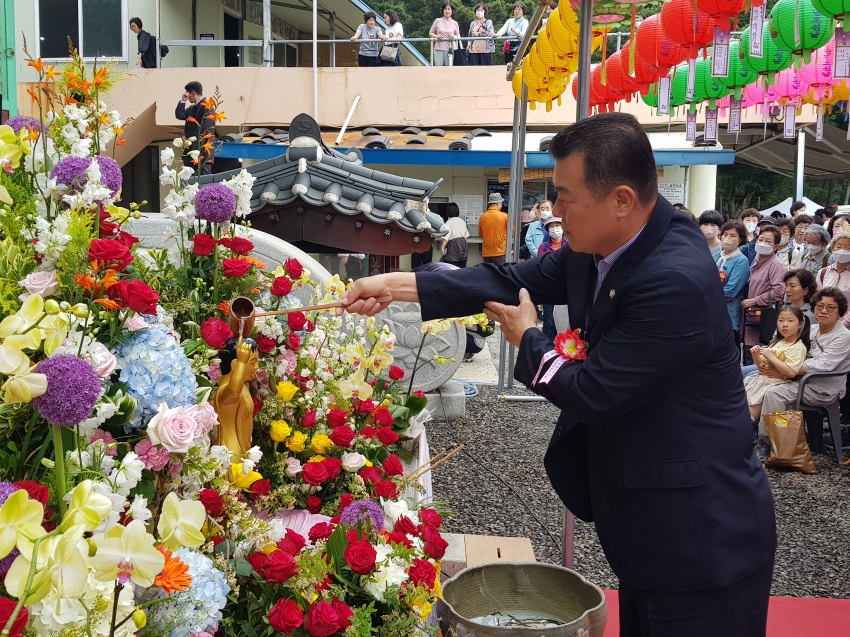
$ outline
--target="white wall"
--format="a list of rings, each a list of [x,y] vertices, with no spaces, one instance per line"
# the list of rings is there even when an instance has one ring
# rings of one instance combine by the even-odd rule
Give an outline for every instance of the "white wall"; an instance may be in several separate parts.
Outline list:
[[[717,180],[717,166],[709,165],[703,165],[699,166],[691,166],[689,170],[688,203],[688,208],[698,217],[703,211],[715,209],[715,205]]]

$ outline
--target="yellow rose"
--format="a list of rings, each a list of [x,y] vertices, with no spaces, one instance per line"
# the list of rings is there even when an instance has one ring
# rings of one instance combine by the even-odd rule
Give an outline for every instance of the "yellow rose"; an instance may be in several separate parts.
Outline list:
[[[328,436],[324,434],[317,434],[313,436],[311,443],[311,448],[316,454],[326,455],[333,448],[334,444]]]
[[[242,470],[243,464],[241,463],[235,463],[230,465],[230,483],[234,486],[241,489],[247,489],[255,482],[262,479],[262,475],[258,472],[251,470],[245,475]]]
[[[300,452],[304,450],[307,437],[304,433],[295,431],[286,443],[287,448],[294,452]]]
[[[319,455],[313,455],[315,456],[311,456],[308,460],[308,463],[323,462],[321,461],[325,460],[325,456]]]
[[[292,432],[291,427],[283,420],[275,420],[270,423],[270,436],[273,441],[278,442],[283,442],[289,437]]]
[[[298,391],[298,387],[292,383],[287,381],[282,381],[277,384],[277,397],[284,402],[290,402],[292,399]]]

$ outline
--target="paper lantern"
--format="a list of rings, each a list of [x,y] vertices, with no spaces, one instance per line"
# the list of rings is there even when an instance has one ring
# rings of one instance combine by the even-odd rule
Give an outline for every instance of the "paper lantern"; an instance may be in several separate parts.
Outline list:
[[[553,49],[556,54],[565,56],[575,54],[578,50],[577,35],[567,30],[561,20],[554,20],[550,18],[546,24],[546,29],[550,36],[549,41]]]
[[[670,0],[663,4],[660,14],[660,21],[663,31],[666,36],[686,49],[688,59],[695,59],[700,48],[713,41],[714,33],[714,20],[706,13],[699,11],[694,12],[694,4],[692,0]]]
[[[649,90],[645,93],[641,94],[641,100],[650,107],[657,108],[659,103],[658,86],[659,84],[655,83],[650,85]]]
[[[767,20],[763,25],[762,51],[763,55],[760,59],[750,55],[750,28],[748,27],[742,32],[738,49],[739,58],[746,67],[758,75],[764,77],[767,84],[773,84],[777,73],[791,66],[791,58],[789,52],[779,47],[770,36],[770,24]]]
[[[730,43],[728,77],[720,77],[716,78],[720,83],[728,88],[736,99],[741,99],[743,87],[756,81],[758,77],[757,73],[751,70],[743,64],[739,55],[739,41],[735,40]]]
[[[799,106],[802,98],[808,91],[808,87],[805,82],[801,79],[797,70],[792,67],[782,71],[778,75],[776,83],[768,89],[768,101],[779,101],[784,105],[789,102]]]
[[[580,25],[579,18],[577,14],[570,5],[569,2],[563,2],[550,14],[549,19],[555,18],[559,18],[566,30],[578,36],[580,29]]]
[[[850,30],[850,0],[813,0],[812,4],[817,11],[824,15],[833,17],[842,22],[842,28],[846,31]]]
[[[696,70],[694,86],[694,103],[707,100],[710,108],[716,108],[716,100],[725,97],[729,92],[726,86],[720,83],[717,78],[711,76],[711,58],[704,60],[698,60],[696,63]]]
[[[812,50],[823,47],[833,35],[834,27],[831,17],[820,13],[814,7],[811,0],[779,0],[771,10],[769,23],[771,36],[779,48],[792,52],[793,56],[801,56],[807,64],[810,60]],[[800,41],[795,41],[795,21],[799,22],[798,32]]]
[[[625,98],[625,93],[615,88],[609,84],[602,84],[602,73],[603,69],[601,63],[592,69],[590,76],[591,93],[595,93],[600,110],[603,112],[613,111],[616,103]]]
[[[697,0],[697,6],[698,10],[707,14],[712,17],[723,31],[729,31],[731,19],[744,9],[744,0]]]
[[[670,94],[670,107],[676,107],[681,106],[687,103],[686,95],[687,89],[688,63],[681,63],[671,71]]]
[[[595,92],[592,89],[592,83],[591,88],[589,96],[589,100],[588,115],[592,115],[592,109],[599,104],[599,99]],[[571,84],[572,93],[575,100],[578,101],[578,88],[577,84],[578,80],[578,76],[575,76]],[[591,66],[591,71],[593,68]]]
[[[659,76],[659,68],[647,62],[638,56],[634,56],[633,64],[634,74],[629,75],[629,60],[631,45],[631,41],[627,41],[620,52],[620,63],[623,74],[636,82],[642,95],[646,94],[651,84],[657,81]]]
[[[562,81],[569,78],[570,74],[576,70],[578,62],[577,56],[573,55],[565,56],[556,54],[553,49],[550,40],[550,36],[547,30],[543,30],[539,35],[535,45],[534,45],[541,60],[549,68],[549,76],[555,81]]]
[[[661,27],[659,15],[655,14],[645,19],[637,29],[635,39],[635,59],[639,58],[658,69],[659,77],[665,77],[673,66],[678,64],[686,58],[686,51],[678,44],[665,35]]]
[[[614,89],[624,93],[627,102],[631,102],[632,95],[641,90],[641,85],[622,71],[622,50],[616,52],[608,58],[606,68],[606,84]]]
[[[766,89],[760,86],[756,83],[746,86],[744,93],[744,102],[750,106],[754,105],[757,106],[757,112],[762,112],[767,98]]]
[[[799,77],[812,89],[814,99],[816,102],[823,98],[828,91],[830,86],[834,83],[833,71],[834,45],[834,38],[823,47],[814,52],[810,63],[802,65],[799,71]]]

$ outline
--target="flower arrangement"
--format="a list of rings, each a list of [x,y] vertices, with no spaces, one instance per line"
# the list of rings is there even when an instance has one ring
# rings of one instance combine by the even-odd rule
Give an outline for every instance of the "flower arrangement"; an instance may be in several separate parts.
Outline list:
[[[171,186],[163,213],[173,221],[176,250],[140,252],[131,228],[139,206],[121,207],[121,171],[107,153],[121,142],[121,116],[107,110],[101,96],[117,79],[109,65],[87,68],[72,50],[72,60],[60,70],[37,59],[27,60],[40,76],[40,90],[31,93],[39,118],[18,117],[0,129],[0,389],[0,636],[11,637],[78,633],[91,637],[255,637],[282,634],[405,637],[432,630],[424,623],[439,592],[439,562],[446,549],[439,512],[419,502],[416,474],[406,471],[405,434],[412,423],[425,416],[426,399],[394,364],[395,335],[373,320],[302,310],[294,291],[313,283],[300,262],[291,259],[273,271],[254,257],[250,229],[242,220],[249,210],[253,178],[246,170],[227,182],[201,187],[191,177],[215,150],[205,133],[199,151],[188,151],[181,168],[171,147],[162,152],[162,184]],[[249,370],[237,386],[241,418],[250,424],[250,444],[236,451],[223,432],[233,422],[221,399],[236,370]],[[244,296],[261,314],[245,331],[231,320],[231,301]],[[337,276],[318,289],[321,303],[339,299],[346,286]],[[222,120],[218,93],[208,105],[208,118]],[[173,147],[186,151],[196,140],[177,140]]]

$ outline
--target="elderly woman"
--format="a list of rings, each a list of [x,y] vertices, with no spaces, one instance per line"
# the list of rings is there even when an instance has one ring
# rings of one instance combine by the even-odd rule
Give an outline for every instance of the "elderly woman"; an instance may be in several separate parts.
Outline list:
[[[468,50],[469,65],[475,65],[490,66],[492,55],[495,51],[495,44],[492,38],[495,33],[494,26],[492,22],[488,17],[489,10],[486,4],[480,3],[474,6],[474,11],[476,18],[470,25],[468,33],[469,37],[486,37],[492,39],[482,40],[475,40],[470,42]]]
[[[782,234],[776,226],[769,225],[763,227],[757,239],[755,248],[757,256],[750,267],[749,296],[741,302],[741,306],[744,310],[767,307],[769,303],[781,303],[785,290],[784,276],[787,271],[786,267],[780,262],[775,253],[780,244]],[[744,365],[752,365],[752,359],[750,351],[751,347],[759,344],[760,326],[754,321],[748,325],[745,319],[744,336]]]
[[[737,220],[730,220],[721,226],[721,251],[714,256],[724,290],[729,314],[736,337],[736,342],[740,342],[739,327],[743,295],[750,276],[750,265],[747,257],[741,253],[740,246],[747,243],[747,234],[744,224]]]
[[[452,39],[460,37],[459,24],[452,18],[455,8],[452,3],[446,2],[441,5],[441,16],[434,21],[428,35],[438,41],[434,45],[434,66],[451,66],[452,54]]]
[[[359,25],[355,33],[350,39],[353,41],[360,41],[360,47],[358,55],[358,63],[360,67],[364,67],[379,66],[379,40],[383,38],[383,33],[380,27],[376,25],[377,16],[374,12],[370,11],[363,14],[364,23]]]
[[[846,295],[850,294],[850,232],[842,232],[834,237],[831,242],[833,262],[828,266],[820,270],[816,277],[818,288],[824,288],[833,287],[838,289]],[[841,321],[845,327],[850,327],[850,314],[842,313]]]
[[[500,30],[496,34],[497,38],[503,35],[508,35],[510,39],[506,41],[505,54],[505,60],[506,64],[511,63],[519,47],[520,41],[528,27],[529,23],[525,15],[527,11],[526,5],[522,2],[518,2],[512,6],[512,13],[513,17],[507,20]]]
[[[830,255],[829,249],[831,237],[826,229],[820,225],[812,224],[805,230],[805,246],[800,267],[809,271],[814,275],[817,275],[819,271],[827,265]]]

